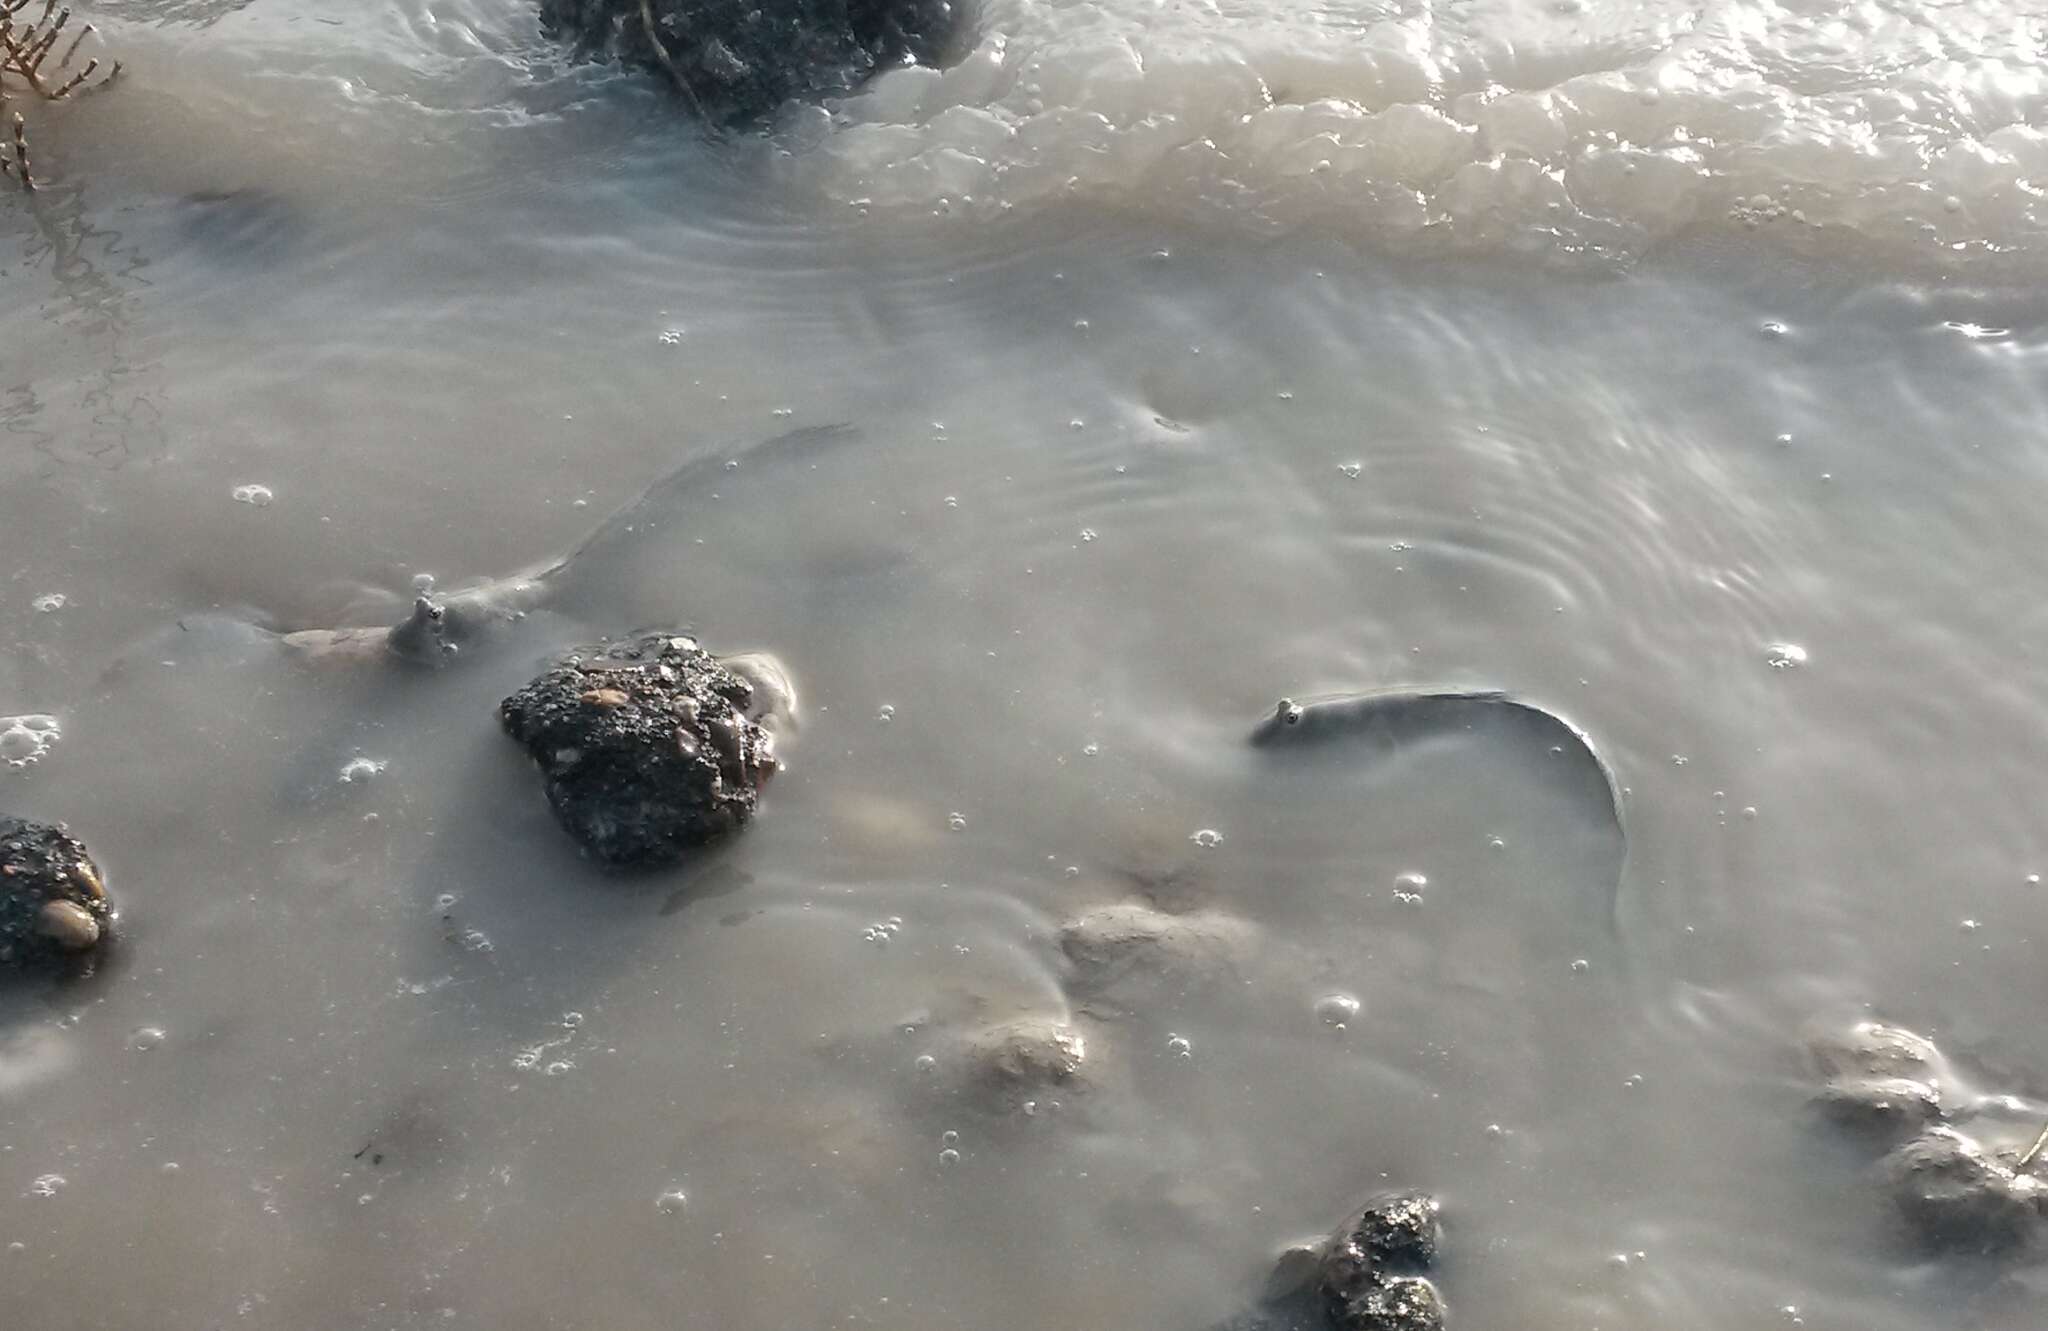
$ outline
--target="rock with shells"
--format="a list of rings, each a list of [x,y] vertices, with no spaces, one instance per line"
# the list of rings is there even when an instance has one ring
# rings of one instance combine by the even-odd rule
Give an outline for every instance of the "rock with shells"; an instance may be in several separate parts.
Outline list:
[[[30,191],[36,188],[24,117],[10,106],[10,93],[17,87],[44,101],[59,101],[105,86],[122,72],[117,60],[101,76],[101,61],[90,56],[81,67],[74,64],[83,43],[98,31],[89,21],[71,29],[72,9],[58,7],[57,0],[40,0],[40,12],[36,12],[39,0],[0,0],[0,126],[6,133],[0,140],[0,176],[11,178]]]
[[[14,818],[0,818],[0,965],[25,965],[92,951],[106,939],[113,917],[99,871],[83,844],[60,826]]]
[[[693,848],[742,827],[753,816],[762,784],[777,770],[772,734],[760,722],[787,708],[789,699],[769,696],[787,690],[786,676],[751,656],[722,663],[685,636],[656,635],[572,653],[501,704],[499,719],[539,766],[555,817],[592,858],[611,868],[657,867],[675,861]]]

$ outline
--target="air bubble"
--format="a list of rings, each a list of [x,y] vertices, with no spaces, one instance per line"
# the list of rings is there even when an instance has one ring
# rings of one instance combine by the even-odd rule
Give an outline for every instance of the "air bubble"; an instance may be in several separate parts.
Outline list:
[[[941,1150],[938,1155],[938,1162],[941,1167],[949,1168],[958,1164],[961,1158],[961,1154],[959,1150],[950,1147]]]
[[[929,1075],[935,1073],[937,1068],[937,1059],[932,1054],[921,1054],[913,1061],[913,1068],[920,1074]]]
[[[231,491],[231,497],[238,502],[260,507],[269,505],[274,499],[274,493],[270,487],[260,484],[245,484],[235,486]]]
[[[346,763],[341,769],[339,779],[344,783],[352,784],[362,782],[366,782],[384,771],[387,765],[386,761],[359,756]]]
[[[1773,669],[1786,669],[1795,668],[1806,663],[1808,656],[1806,649],[1799,645],[1787,642],[1769,643],[1765,649],[1766,660]]]
[[[1339,992],[1330,994],[1318,999],[1314,1005],[1314,1012],[1318,1019],[1325,1024],[1340,1029],[1345,1029],[1360,1013],[1362,1006],[1361,1001],[1352,994]]]
[[[1210,849],[1220,845],[1224,839],[1221,832],[1210,828],[1201,828],[1192,833],[1189,839],[1197,846],[1204,849]]]
[[[897,710],[893,705],[884,703],[878,708],[877,717],[878,722],[887,723],[892,721]]]
[[[129,1045],[131,1049],[146,1052],[160,1047],[166,1040],[166,1033],[161,1027],[145,1026],[139,1028],[130,1035]]]
[[[680,1188],[672,1188],[659,1194],[655,1202],[655,1207],[661,1215],[674,1215],[682,1213],[686,1208],[688,1199],[686,1193]]]
[[[1192,1045],[1190,1039],[1170,1032],[1166,1044],[1167,1051],[1174,1057],[1188,1059],[1192,1057]]]
[[[1363,464],[1359,461],[1338,463],[1338,469],[1346,478],[1354,480],[1358,479],[1362,476]]]
[[[1092,757],[1099,756],[1101,749],[1100,743],[1090,741],[1084,745],[1081,751],[1084,756]]]
[[[1590,969],[1590,962],[1584,958],[1579,958],[1573,960],[1570,964],[1570,968],[1573,973],[1587,973]]]
[[[61,609],[67,604],[67,596],[62,593],[49,593],[34,598],[31,604],[35,611],[41,613],[52,613]]]
[[[38,1177],[31,1185],[28,1191],[30,1196],[45,1197],[53,1197],[68,1184],[63,1175],[52,1173]]]
[[[1098,534],[1093,528],[1082,528],[1079,533],[1079,539],[1085,543],[1092,543],[1098,539]]]
[[[1423,900],[1423,894],[1428,882],[1426,876],[1418,872],[1409,871],[1398,874],[1394,878],[1392,891],[1394,899],[1405,904],[1420,904]]]
[[[956,811],[948,814],[948,829],[954,832],[960,832],[965,830],[967,826],[967,819],[963,814]]]

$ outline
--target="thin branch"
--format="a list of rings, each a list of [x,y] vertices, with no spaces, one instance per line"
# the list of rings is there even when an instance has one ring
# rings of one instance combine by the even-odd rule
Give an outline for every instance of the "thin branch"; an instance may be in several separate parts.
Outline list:
[[[2016,1174],[2025,1173],[2035,1160],[2048,1145],[2048,1124],[2044,1124],[2042,1130],[2033,1143],[2019,1159],[2013,1169]]]
[[[703,105],[666,48],[658,32],[650,0],[639,0],[639,12],[646,35],[659,62],[700,119],[705,115]]]
[[[24,188],[33,192],[36,187],[32,174],[26,138],[25,123],[23,117],[18,112],[14,114],[12,126],[16,168]]]
[[[96,31],[95,25],[89,22],[83,26],[70,43],[60,61],[60,67],[68,66],[84,39]]]

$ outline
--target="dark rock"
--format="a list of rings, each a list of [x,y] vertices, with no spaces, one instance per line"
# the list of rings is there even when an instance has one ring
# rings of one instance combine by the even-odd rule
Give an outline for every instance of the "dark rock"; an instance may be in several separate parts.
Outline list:
[[[1938,1251],[1994,1254],[2010,1252],[2038,1242],[2048,1215],[2048,1184],[2031,1172],[2016,1172],[2017,1153],[1993,1153],[1969,1136],[1946,1126],[1926,1131],[1887,1157],[1882,1166],[1900,1214],[1923,1242]]]
[[[113,919],[99,871],[83,845],[59,826],[12,818],[0,818],[0,963],[25,964],[93,950],[105,939]]]
[[[668,79],[701,116],[717,125],[735,125],[763,118],[791,99],[815,99],[849,92],[874,72],[906,63],[940,64],[957,38],[961,13],[955,0],[539,0],[542,28],[585,54],[615,58]]]
[[[595,858],[609,867],[653,867],[673,862],[691,849],[744,825],[755,812],[760,787],[776,769],[771,735],[750,718],[754,688],[686,637],[658,635],[572,654],[499,705],[505,730],[525,747],[543,773],[548,799],[563,827]]]
[[[1442,1331],[1445,1312],[1441,1296],[1431,1281],[1424,1277],[1393,1277],[1348,1297],[1330,1307],[1331,1322],[1340,1331]]]
[[[1209,1331],[1442,1331],[1447,1314],[1442,1296],[1428,1275],[1435,1265],[1440,1238],[1440,1205],[1434,1197],[1418,1192],[1396,1192],[1374,1198],[1325,1241],[1292,1245],[1281,1253],[1256,1306]]]
[[[1441,1297],[1426,1277],[1435,1264],[1440,1236],[1439,1203],[1429,1195],[1407,1191],[1376,1198],[1339,1229],[1323,1261],[1320,1292],[1330,1323],[1340,1331],[1434,1331],[1443,1325],[1444,1311]]]

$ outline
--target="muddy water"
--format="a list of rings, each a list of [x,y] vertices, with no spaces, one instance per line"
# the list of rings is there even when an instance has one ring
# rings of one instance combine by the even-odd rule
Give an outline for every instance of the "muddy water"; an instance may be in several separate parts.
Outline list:
[[[1872,1012],[1928,1030],[1991,1085],[2044,1095],[2037,790],[2048,763],[2041,544],[2048,325],[2027,167],[2044,68],[2005,9],[1499,7],[1451,21],[1398,9],[990,5],[959,69],[893,74],[830,119],[796,113],[763,142],[697,143],[641,82],[562,65],[517,6],[124,5],[107,25],[133,79],[36,126],[47,188],[0,210],[0,713],[55,716],[48,754],[0,776],[6,812],[69,820],[104,862],[123,909],[120,949],[90,981],[0,993],[0,1272],[21,1327],[1204,1327],[1246,1305],[1272,1252],[1388,1182],[1439,1190],[1450,1221],[1445,1287],[1463,1327],[2034,1326],[2026,1277],[1922,1263],[1893,1233],[1857,1157],[1807,1117],[1801,1029]],[[650,880],[601,880],[560,837],[491,707],[556,648],[657,624],[790,661],[806,711],[758,824],[706,861]],[[391,619],[422,575],[447,588],[555,559],[679,462],[734,462],[664,510],[642,552],[440,672],[295,665],[258,631]],[[1592,734],[1625,786],[1626,857],[1544,743],[1481,729],[1402,751],[1264,752],[1245,739],[1276,698],[1394,683],[1496,684],[1554,707]],[[1235,916],[1254,941],[1219,974],[1143,973],[1093,991],[1058,948],[1062,923],[1128,901]],[[961,1041],[1020,1015],[1069,1022],[1087,1041],[1081,1081],[1029,1096],[993,1095],[964,1074]],[[747,452],[790,428],[849,421],[858,442],[791,465]],[[1615,195],[1594,186],[1677,171],[1685,185]]]

